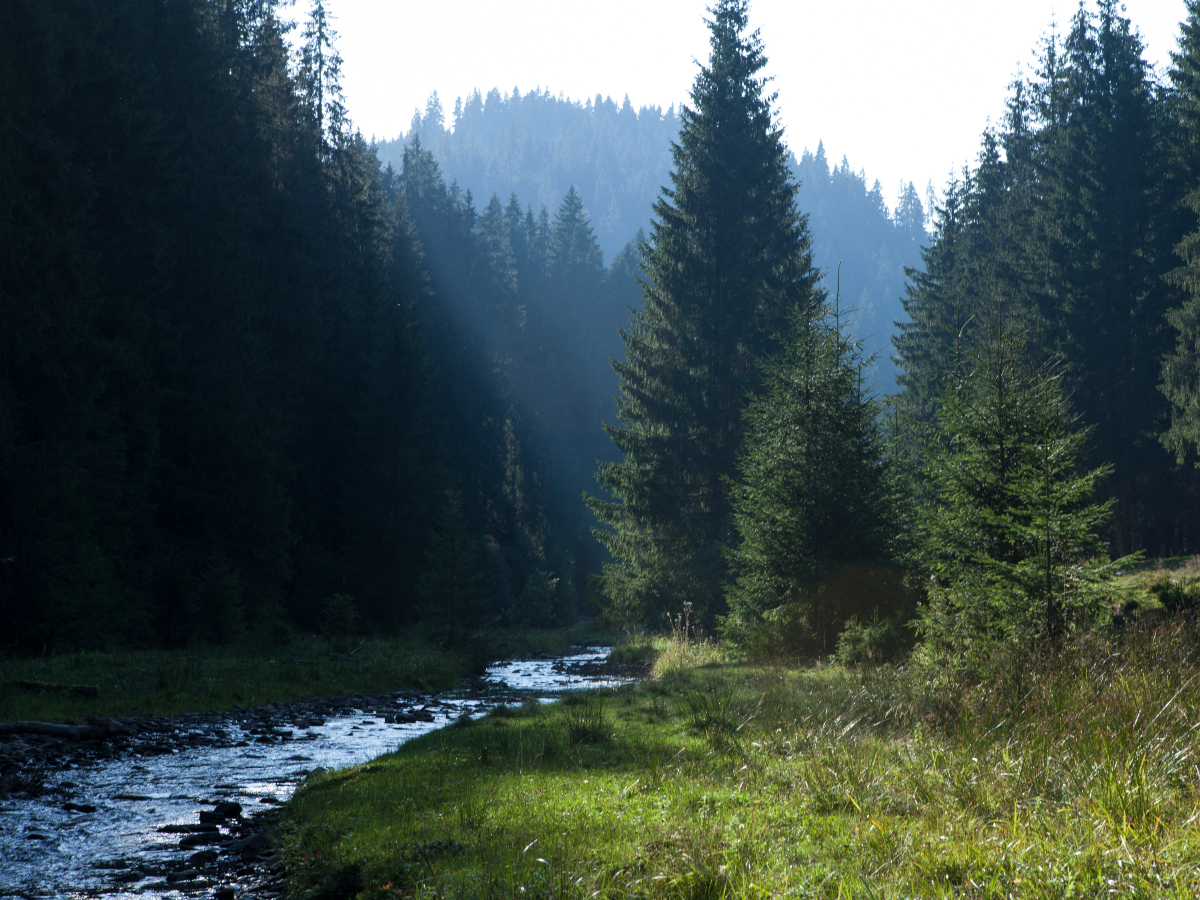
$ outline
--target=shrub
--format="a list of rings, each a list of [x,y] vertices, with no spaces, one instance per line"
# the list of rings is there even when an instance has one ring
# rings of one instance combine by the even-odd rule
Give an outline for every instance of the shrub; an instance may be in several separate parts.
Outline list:
[[[880,619],[877,614],[870,622],[861,622],[853,616],[838,637],[835,657],[844,665],[876,664],[892,660],[903,652],[911,641],[911,632],[899,616],[891,616]]]
[[[1148,590],[1160,603],[1167,613],[1173,615],[1181,612],[1192,611],[1200,607],[1200,577],[1192,576],[1184,576],[1179,578],[1168,577],[1157,580],[1149,585]]]

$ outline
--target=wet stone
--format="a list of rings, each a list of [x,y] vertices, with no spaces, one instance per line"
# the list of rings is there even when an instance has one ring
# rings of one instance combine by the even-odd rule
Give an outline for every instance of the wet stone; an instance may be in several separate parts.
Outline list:
[[[188,859],[188,863],[192,866],[197,868],[204,867],[214,864],[217,860],[219,855],[217,850],[209,849],[192,854]]]
[[[240,803],[227,801],[216,803],[214,808],[213,813],[224,818],[236,818],[241,816],[242,812],[242,807]]]

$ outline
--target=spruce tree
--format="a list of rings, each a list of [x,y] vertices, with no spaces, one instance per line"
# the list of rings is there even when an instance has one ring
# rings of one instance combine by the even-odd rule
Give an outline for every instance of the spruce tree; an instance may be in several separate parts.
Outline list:
[[[471,630],[479,625],[485,602],[481,587],[482,578],[477,565],[473,548],[474,540],[466,524],[461,491],[447,490],[437,527],[432,538],[427,569],[423,584],[428,617],[440,630],[444,630],[446,647],[453,647]]]
[[[812,265],[806,220],[795,207],[797,185],[790,179],[782,134],[774,120],[762,70],[766,62],[758,32],[747,33],[747,0],[718,0],[709,21],[711,53],[691,91],[692,108],[683,109],[678,143],[673,146],[672,182],[657,202],[650,240],[644,251],[644,305],[623,333],[625,360],[614,364],[620,380],[619,425],[604,427],[625,458],[599,467],[598,482],[614,498],[589,501],[604,526],[596,534],[615,559],[596,581],[603,603],[611,618],[657,621],[664,612],[690,601],[702,621],[712,622],[723,606],[722,583],[726,569],[720,545],[732,543],[732,521],[725,480],[734,476],[744,430],[742,413],[748,397],[761,387],[759,360],[775,351],[790,310],[812,301],[818,275]]]
[[[1166,314],[1175,331],[1176,347],[1164,358],[1161,389],[1171,404],[1171,423],[1162,437],[1163,444],[1175,454],[1179,463],[1200,450],[1200,228],[1191,231],[1175,249],[1183,264],[1167,277],[1186,293],[1183,302]],[[1188,0],[1188,16],[1182,27],[1178,51],[1172,54],[1173,65],[1168,74],[1172,83],[1171,104],[1180,129],[1177,136],[1179,163],[1188,192],[1184,203],[1194,217],[1200,217],[1200,68],[1200,0]]]
[[[996,643],[1056,640],[1071,626],[1087,623],[1099,607],[1103,583],[1115,568],[1099,535],[1110,514],[1112,503],[1094,499],[1111,468],[1081,469],[1090,432],[1071,410],[1056,362],[1039,359],[1023,333],[994,314],[985,340],[978,342],[960,367],[946,374],[934,425],[925,432],[924,459],[929,498],[918,515],[919,560],[934,580],[919,623],[928,645],[936,652],[984,656]]]
[[[336,146],[345,135],[347,119],[340,82],[342,60],[335,46],[337,35],[331,24],[332,16],[326,11],[324,0],[314,0],[307,23],[302,34],[302,44],[299,51],[298,81],[306,108],[319,139],[325,147]]]
[[[746,447],[739,461],[740,482],[731,484],[733,520],[741,542],[727,554],[737,579],[727,590],[730,613],[723,623],[726,634],[744,645],[773,652],[828,651],[838,626],[851,614],[891,613],[885,591],[899,580],[884,575],[895,549],[898,483],[882,430],[882,404],[866,389],[861,346],[849,338],[838,309],[816,304],[794,312],[791,342],[766,368],[766,393],[751,403],[746,412]]]
[[[1164,313],[1180,299],[1162,277],[1173,265],[1170,248],[1178,240],[1175,222],[1177,198],[1162,195],[1166,164],[1163,117],[1139,37],[1114,0],[1101,0],[1095,16],[1080,9],[1064,42],[1062,59],[1055,68],[1047,65],[1039,97],[1042,110],[1039,234],[1030,254],[1032,295],[1053,347],[1066,361],[1065,381],[1086,421],[1097,428],[1090,446],[1091,464],[1112,463],[1115,504],[1113,537],[1118,554],[1173,542],[1174,524],[1147,514],[1177,502],[1168,459],[1155,439],[1166,427],[1169,410],[1158,389],[1161,361],[1172,345]]]

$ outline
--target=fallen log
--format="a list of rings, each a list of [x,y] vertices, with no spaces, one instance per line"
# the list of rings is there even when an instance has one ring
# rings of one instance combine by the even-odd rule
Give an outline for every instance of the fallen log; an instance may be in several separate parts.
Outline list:
[[[20,680],[14,680],[10,682],[14,687],[32,691],[67,692],[90,697],[97,697],[99,693],[98,687],[93,685],[79,684],[62,684],[36,681]]]
[[[127,735],[131,733],[129,728],[116,720],[97,717],[89,717],[88,723],[81,725],[30,721],[6,723],[0,723],[0,735],[36,735],[78,740],[98,739],[121,735]]]

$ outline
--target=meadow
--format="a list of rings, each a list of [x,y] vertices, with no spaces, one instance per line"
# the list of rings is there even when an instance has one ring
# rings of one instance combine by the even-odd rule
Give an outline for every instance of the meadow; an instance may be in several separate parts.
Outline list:
[[[1193,620],[1148,618],[1117,633],[1082,635],[1052,652],[1013,653],[984,683],[961,683],[912,657],[905,666],[749,665],[710,641],[642,640],[624,654],[657,656],[652,679],[626,688],[570,696],[556,704],[509,708],[424,736],[365,766],[314,776],[292,799],[282,831],[294,897],[400,898],[902,898],[1200,897],[1200,633]]]

